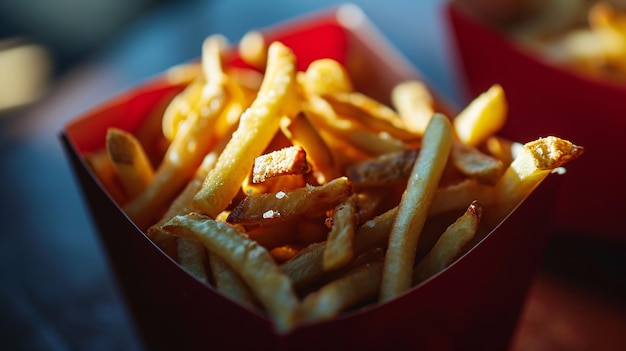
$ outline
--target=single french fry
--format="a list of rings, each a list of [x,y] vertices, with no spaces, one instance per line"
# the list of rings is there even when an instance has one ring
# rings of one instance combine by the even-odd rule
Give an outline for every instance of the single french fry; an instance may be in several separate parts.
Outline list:
[[[495,184],[501,176],[504,170],[504,163],[498,159],[488,155],[482,152],[477,148],[458,142],[453,142],[450,159],[460,172],[469,178],[474,179],[481,183],[488,184]]]
[[[381,301],[389,300],[409,289],[412,284],[412,273],[417,245],[421,231],[428,215],[428,211],[447,161],[453,139],[453,133],[451,123],[445,115],[435,114],[432,118],[424,134],[423,144],[398,208],[398,212],[389,236],[389,241],[385,257],[380,296]]]
[[[423,135],[426,128],[435,111],[435,107],[434,100],[427,86],[423,82],[415,80],[410,80],[398,84],[394,87],[391,93],[392,105],[397,110],[400,117],[404,121],[406,128],[419,135]]]
[[[502,87],[498,84],[494,84],[486,91],[475,98],[453,119],[453,124],[455,132],[459,140],[463,143],[472,146],[477,146],[484,142],[487,138],[493,135],[501,129],[505,124],[508,111],[508,104]]]
[[[335,269],[344,265],[351,261],[354,255],[353,243],[354,239],[356,224],[356,200],[354,195],[335,207],[332,217],[332,225],[328,237],[324,253],[323,260],[324,269],[328,271]]]
[[[446,229],[426,256],[418,263],[413,272],[413,284],[417,284],[429,278],[442,270],[452,263],[459,255],[465,246],[476,234],[482,215],[482,206],[475,201],[470,204],[465,213]]]
[[[381,278],[382,268],[382,261],[376,261],[364,265],[354,269],[342,277],[335,280],[325,285],[320,289],[306,296],[302,303],[302,318],[304,323],[309,323],[332,319],[341,312],[355,305],[375,299],[378,293]]]
[[[496,203],[495,186],[493,185],[482,184],[476,180],[467,178],[458,183],[450,185],[437,189],[429,210],[429,216],[434,216],[453,211],[460,210],[466,207],[468,203],[477,200],[484,207],[488,207],[492,206]]]
[[[245,33],[242,37],[239,43],[238,48],[239,53],[242,60],[251,66],[260,70],[264,69],[267,63],[267,45],[262,33],[256,30],[252,30]]]
[[[354,163],[346,167],[346,174],[353,184],[356,189],[385,186],[402,181],[406,181],[410,175],[414,164],[419,153],[419,149],[409,149],[403,151],[395,152],[374,157],[368,159],[360,162]]]
[[[167,140],[172,141],[178,130],[179,123],[187,117],[199,103],[202,94],[203,88],[206,83],[206,79],[203,75],[199,75],[185,87],[183,91],[176,95],[165,109],[161,122],[162,133]]]
[[[105,147],[103,149],[92,152],[86,153],[84,157],[90,168],[95,174],[95,175],[107,192],[116,203],[123,204],[128,200],[119,178],[116,173],[111,160]]]
[[[283,108],[290,94],[289,90],[295,89],[294,83],[295,77],[295,58],[293,52],[280,42],[273,42],[269,48],[267,70],[257,98],[241,117],[239,126],[232,136],[219,158],[216,166],[207,176],[202,187],[195,196],[194,201],[198,210],[210,216],[214,217],[228,206],[239,190],[244,179],[248,174],[256,157],[263,152],[279,128],[279,123]]]
[[[403,141],[384,133],[379,133],[368,130],[351,120],[340,118],[326,100],[321,97],[316,95],[311,95],[308,99],[303,107],[304,110],[316,126],[336,138],[352,145],[363,153],[371,155],[379,155],[407,149],[408,147]]]
[[[306,152],[301,146],[289,146],[272,152],[261,155],[255,158],[252,171],[252,183],[260,183],[269,178],[285,175],[296,175],[303,174],[309,171],[310,167],[307,161]]]
[[[345,177],[341,177],[319,186],[308,185],[304,187],[284,192],[260,194],[245,197],[231,212],[227,219],[228,223],[234,223],[250,225],[284,221],[294,216],[306,215],[310,217],[322,215],[327,211],[346,199],[352,194],[352,187],[350,181]]]
[[[523,148],[508,168],[495,186],[494,192],[495,206],[491,211],[497,211],[494,217],[501,220],[540,184],[549,174],[561,168],[565,164],[581,156],[585,148],[576,145],[569,141],[554,136],[550,136],[525,143]]]
[[[238,274],[222,259],[217,255],[209,252],[207,256],[213,280],[217,289],[225,295],[234,300],[244,305],[252,307],[255,305],[254,295],[246,284]]]
[[[326,94],[321,96],[328,101],[337,115],[341,117],[353,120],[371,130],[381,133],[385,133],[397,139],[405,141],[415,141],[420,139],[420,136],[410,131],[406,126],[404,122],[397,112],[388,106],[360,92],[339,92],[341,93]]]
[[[350,92],[354,91],[353,84],[349,75],[345,67],[335,60],[327,58],[323,58],[314,61],[309,65],[304,73],[298,75],[298,82],[303,88],[305,95],[322,95],[326,94]]]
[[[227,224],[216,221],[207,216],[194,213],[183,216],[176,216],[163,225],[163,229],[174,235],[200,241],[211,252],[217,256],[241,276],[268,313],[273,322],[277,332],[286,333],[296,326],[299,302],[296,296],[291,282],[274,261],[267,250]]]
[[[154,170],[142,146],[132,133],[116,128],[110,128],[107,130],[106,143],[106,148],[114,169],[119,178],[128,199],[133,199],[146,189],[152,180],[154,174]]]

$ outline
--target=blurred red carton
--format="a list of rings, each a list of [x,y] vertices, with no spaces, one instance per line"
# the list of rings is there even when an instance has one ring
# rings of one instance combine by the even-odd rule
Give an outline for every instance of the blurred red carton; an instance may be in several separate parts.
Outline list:
[[[533,55],[492,27],[478,20],[456,4],[451,3],[445,8],[460,73],[464,79],[466,98],[470,99],[489,88],[494,82],[502,85],[509,103],[509,112],[507,124],[500,134],[508,138],[524,142],[540,136],[553,135],[560,136],[586,148],[585,157],[567,167],[569,174],[563,180],[563,185],[557,200],[553,222],[557,232],[577,234],[626,245],[626,222],[622,219],[626,209],[626,188],[619,167],[619,160],[626,158],[626,148],[621,146],[626,126],[626,85],[595,80],[547,63],[539,57]]]
[[[83,154],[103,146],[107,127],[114,126],[133,131],[170,94],[182,88],[157,77],[88,112],[68,124],[60,135],[112,266],[136,326],[147,348],[151,350],[240,349],[301,350],[337,349],[502,350],[507,348],[514,330],[531,280],[550,231],[544,224],[551,216],[552,203],[560,177],[550,177],[513,212],[476,246],[448,268],[407,293],[387,303],[369,306],[343,315],[331,321],[300,327],[285,335],[277,334],[267,317],[233,302],[186,272],[138,229],[106,192],[84,159]],[[357,7],[346,5],[298,18],[264,30],[269,40],[280,40],[294,50],[302,69],[317,58],[332,57],[345,64],[348,68],[357,88],[383,100],[395,83],[411,78],[420,78],[419,74],[381,35]]]

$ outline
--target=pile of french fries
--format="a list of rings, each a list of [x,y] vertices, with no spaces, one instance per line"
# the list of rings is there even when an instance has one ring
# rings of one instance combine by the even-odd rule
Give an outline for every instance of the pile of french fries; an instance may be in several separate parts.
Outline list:
[[[509,141],[495,135],[506,121],[507,105],[503,89],[495,84],[455,116],[443,115],[425,83],[414,79],[401,83],[388,93],[391,106],[356,91],[345,66],[332,59],[317,59],[304,71],[296,71],[296,57],[290,48],[279,42],[266,43],[260,33],[250,32],[233,49],[221,35],[211,35],[204,41],[201,62],[176,68],[177,78],[184,88],[153,114],[138,131],[129,132],[110,127],[103,149],[85,156],[107,190],[139,228],[188,272],[241,304],[265,313],[281,334],[305,324],[323,321],[373,303],[388,301],[428,279],[450,265],[499,223],[552,172],[581,155],[584,149],[558,137],[545,137],[525,144]],[[250,67],[237,67],[224,63],[227,50],[237,50]]]
[[[536,14],[522,25],[509,30],[516,38],[551,63],[592,78],[609,81],[622,82],[626,81],[626,2],[613,0],[578,0],[574,1],[562,0],[553,0],[546,3],[542,12]]]

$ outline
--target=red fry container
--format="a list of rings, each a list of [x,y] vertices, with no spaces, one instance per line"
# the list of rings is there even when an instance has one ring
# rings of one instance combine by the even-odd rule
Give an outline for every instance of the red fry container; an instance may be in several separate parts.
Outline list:
[[[304,350],[335,349],[409,349],[414,350],[507,349],[531,280],[549,234],[549,228],[543,224],[551,217],[552,203],[560,177],[550,177],[476,246],[444,271],[392,301],[347,313],[332,321],[301,327],[287,334],[277,334],[267,317],[230,300],[186,272],[140,231],[106,192],[83,158],[85,153],[103,146],[107,127],[114,126],[133,131],[162,101],[181,89],[158,76],[71,121],[60,134],[68,156],[134,322],[147,348],[151,350],[238,349]],[[264,30],[269,40],[280,40],[295,51],[301,70],[316,58],[331,57],[347,65],[357,88],[384,101],[392,86],[404,79],[420,78],[419,74],[380,34],[359,9],[350,4],[298,18]]]
[[[527,141],[538,136],[554,135],[562,137],[585,147],[585,156],[567,166],[569,174],[563,180],[562,188],[557,199],[553,221],[555,230],[626,244],[626,223],[622,220],[626,209],[626,188],[622,175],[618,170],[620,160],[626,159],[626,149],[621,146],[626,125],[626,85],[594,80],[548,63],[524,49],[493,28],[481,22],[454,4],[447,4],[446,14],[459,67],[468,99],[476,96],[497,82],[503,86],[509,105],[508,122],[500,134],[514,140]]]

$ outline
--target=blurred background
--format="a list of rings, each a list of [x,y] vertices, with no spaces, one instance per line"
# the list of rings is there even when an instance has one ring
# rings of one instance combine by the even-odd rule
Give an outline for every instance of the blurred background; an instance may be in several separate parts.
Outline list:
[[[294,16],[344,2],[325,0],[288,1],[220,0],[56,0],[2,0],[0,6],[0,197],[4,202],[0,217],[3,226],[0,250],[0,341],[6,350],[142,350],[111,273],[58,137],[65,123],[95,105],[173,65],[198,57],[202,40],[210,33],[222,33],[234,43],[249,29],[264,27]],[[616,350],[626,346],[626,284],[623,278],[626,259],[622,248],[612,243],[557,235],[550,243],[536,283],[533,287],[513,346],[514,350],[590,350],[595,349]],[[454,104],[461,107],[466,101],[455,63],[443,14],[444,0],[398,0],[386,1],[355,1],[380,30],[424,75],[433,87]]]

